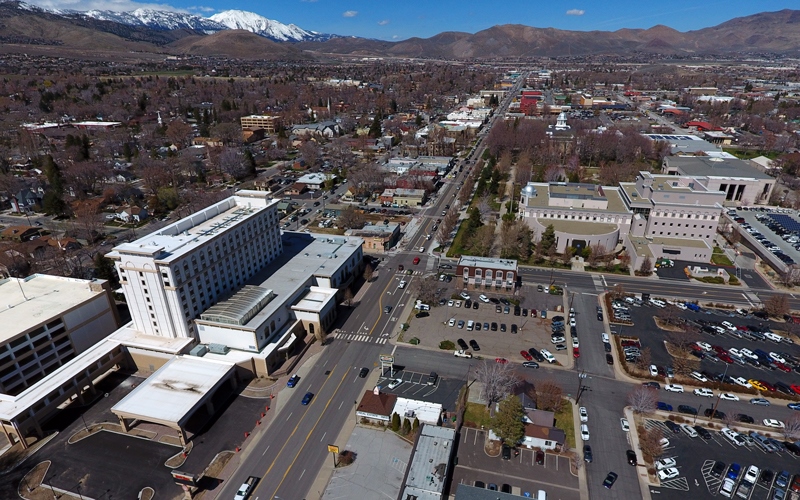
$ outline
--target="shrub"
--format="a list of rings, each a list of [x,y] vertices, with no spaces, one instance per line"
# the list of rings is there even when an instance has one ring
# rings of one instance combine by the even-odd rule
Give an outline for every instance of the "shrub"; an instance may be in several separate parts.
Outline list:
[[[357,455],[352,451],[348,450],[344,450],[339,453],[337,463],[340,466],[344,466],[351,465],[354,461]]]
[[[439,345],[439,349],[444,350],[454,350],[455,348],[455,343],[449,340],[442,340]]]
[[[403,419],[402,430],[403,434],[407,435],[410,433],[411,429],[411,422],[406,418]]]
[[[398,432],[400,428],[401,423],[399,415],[395,412],[392,416],[391,424],[391,428],[394,432]]]

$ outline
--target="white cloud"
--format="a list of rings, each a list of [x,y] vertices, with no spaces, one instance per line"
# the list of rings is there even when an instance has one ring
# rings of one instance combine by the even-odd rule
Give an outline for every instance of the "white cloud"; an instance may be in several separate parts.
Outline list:
[[[301,2],[311,3],[315,3],[319,0],[301,0]]]
[[[141,8],[146,9],[160,10],[178,12],[186,12],[186,9],[178,8],[166,4],[139,2],[132,0],[28,0],[29,3],[48,9],[65,9],[82,11],[93,10],[130,11]]]
[[[216,11],[216,9],[211,7],[205,6],[189,6],[191,7],[187,7],[187,10],[194,12],[210,13]]]
[[[399,37],[399,35],[394,35],[393,34],[392,39],[398,39]]]
[[[581,9],[571,9],[567,11],[566,10],[566,15],[573,16],[581,16],[585,14],[585,10]]]
[[[358,12],[353,10],[347,10],[349,11],[345,11],[342,15],[344,17],[351,18],[357,16]]]
[[[382,20],[377,23],[378,25],[383,26],[387,25],[391,22],[388,20]]]

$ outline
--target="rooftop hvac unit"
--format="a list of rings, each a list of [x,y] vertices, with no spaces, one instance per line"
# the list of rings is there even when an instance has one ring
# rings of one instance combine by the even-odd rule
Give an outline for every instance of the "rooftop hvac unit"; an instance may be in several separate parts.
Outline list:
[[[194,356],[201,357],[205,355],[208,351],[208,347],[205,345],[200,344],[194,347],[189,353],[189,355]]]
[[[224,355],[228,353],[230,349],[227,345],[212,343],[208,344],[208,352],[215,354],[219,354]]]

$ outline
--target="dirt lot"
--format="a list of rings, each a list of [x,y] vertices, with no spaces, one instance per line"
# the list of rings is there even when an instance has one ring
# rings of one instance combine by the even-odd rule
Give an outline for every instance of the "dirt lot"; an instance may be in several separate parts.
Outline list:
[[[520,350],[526,350],[531,347],[538,349],[546,348],[554,354],[558,362],[565,366],[572,366],[571,346],[565,351],[556,352],[550,340],[550,318],[560,313],[554,312],[557,306],[565,307],[566,297],[536,292],[536,287],[523,287],[519,294],[515,295],[488,291],[468,290],[467,292],[474,300],[482,293],[491,298],[517,300],[522,296],[526,297],[522,302],[522,308],[536,308],[538,315],[534,318],[530,312],[527,316],[514,316],[513,304],[508,314],[496,312],[496,304],[479,302],[478,309],[466,309],[464,300],[454,300],[453,306],[440,306],[432,307],[427,318],[415,318],[412,313],[409,328],[404,334],[404,339],[419,338],[421,347],[430,348],[437,348],[444,339],[455,343],[459,337],[468,342],[473,339],[480,345],[480,351],[473,354],[488,358],[502,357],[514,362],[522,362],[526,360],[520,355]],[[490,330],[468,331],[466,327],[467,320],[490,324]],[[548,307],[547,319],[541,319],[540,310],[542,306]],[[516,324],[519,330],[517,334],[511,334],[511,324]],[[457,328],[459,320],[463,320],[465,324],[462,329]],[[497,324],[497,331],[491,331],[492,322]],[[447,324],[452,317],[455,325],[451,327]],[[457,293],[453,286],[454,281],[449,285],[453,293]],[[506,327],[506,332],[500,331],[503,323]],[[566,343],[569,347],[569,337]]]

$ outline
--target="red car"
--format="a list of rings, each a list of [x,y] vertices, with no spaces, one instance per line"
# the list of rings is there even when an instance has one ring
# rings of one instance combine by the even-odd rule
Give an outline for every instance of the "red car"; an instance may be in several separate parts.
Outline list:
[[[521,349],[520,354],[524,359],[528,361],[532,361],[533,359],[533,357],[526,351]]]
[[[728,364],[732,364],[733,363],[733,359],[726,353],[718,353],[718,358]]]
[[[712,348],[716,353],[721,354],[727,354],[727,350],[726,350],[722,347],[717,345],[713,345]]]
[[[799,395],[800,395],[800,385],[794,384],[789,387],[793,390],[793,391]]]
[[[778,369],[787,373],[791,372],[792,371],[791,367],[790,367],[783,363],[777,362],[775,362],[776,365]]]
[[[580,356],[580,352],[578,347],[574,347],[576,348],[573,348],[573,357],[575,358],[579,358]]]
[[[775,392],[776,390],[775,386],[763,380],[758,380],[767,390],[771,392]]]
[[[508,363],[508,361],[507,359],[498,357],[498,358],[495,359],[496,363],[499,363],[504,364]]]

